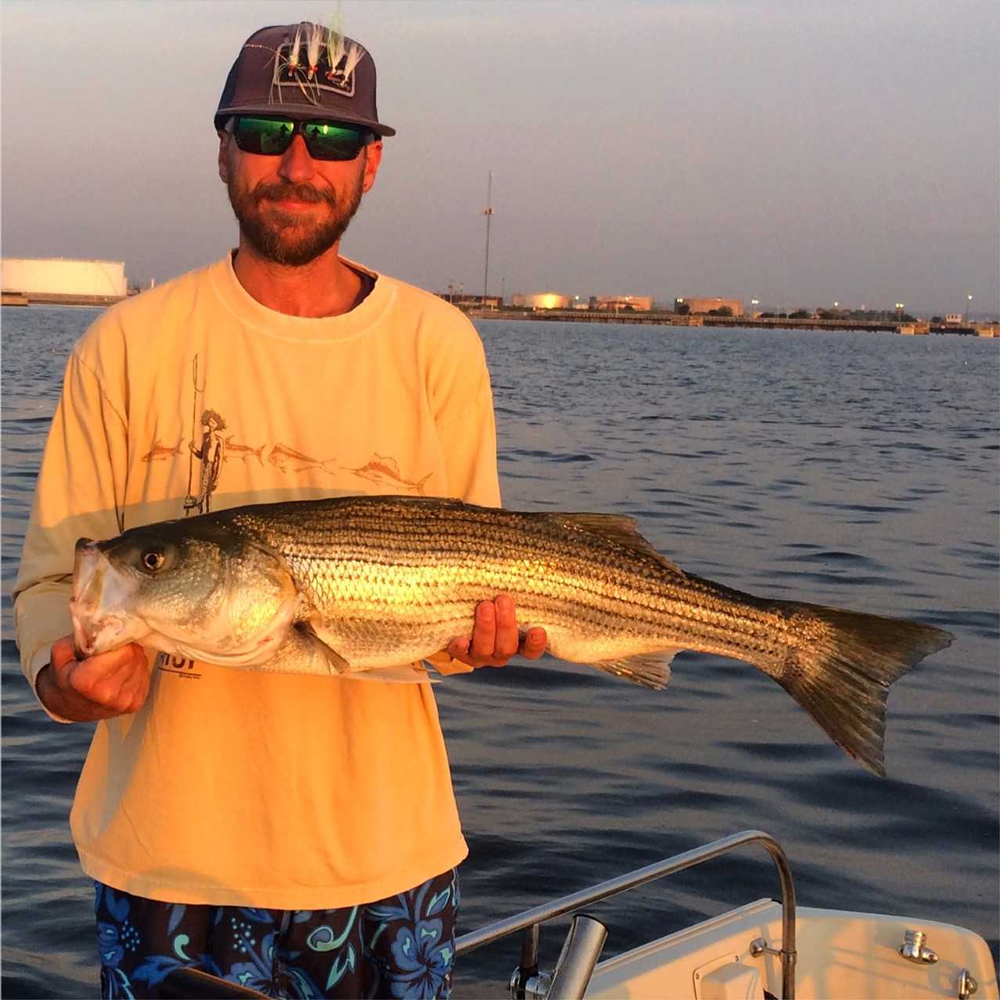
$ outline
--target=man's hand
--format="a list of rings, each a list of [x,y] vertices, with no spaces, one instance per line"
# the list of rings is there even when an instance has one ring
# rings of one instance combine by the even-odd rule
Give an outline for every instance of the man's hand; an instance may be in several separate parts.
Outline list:
[[[53,643],[50,662],[39,672],[36,682],[36,690],[40,699],[51,712],[65,719],[78,722],[94,721],[137,712],[145,702],[149,690],[150,674],[146,653],[139,644],[131,643],[120,648],[79,660],[75,658],[73,638],[67,635]]]
[[[547,636],[544,629],[538,627],[530,628],[524,636],[520,635],[517,624],[514,603],[509,595],[501,594],[493,601],[482,601],[476,608],[474,629],[471,639],[454,639],[446,650],[452,658],[475,668],[484,666],[503,667],[515,653],[532,660],[537,659],[544,653],[547,643]]]

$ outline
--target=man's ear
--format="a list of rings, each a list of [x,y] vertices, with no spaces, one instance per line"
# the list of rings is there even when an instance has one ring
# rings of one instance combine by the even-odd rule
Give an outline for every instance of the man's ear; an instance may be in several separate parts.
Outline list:
[[[373,185],[381,162],[383,147],[382,139],[377,139],[365,146],[365,162],[362,189],[365,194]]]

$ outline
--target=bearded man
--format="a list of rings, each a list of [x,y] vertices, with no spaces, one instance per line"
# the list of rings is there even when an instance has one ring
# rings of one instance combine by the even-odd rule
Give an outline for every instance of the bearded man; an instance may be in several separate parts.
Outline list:
[[[262,28],[247,40],[230,71],[214,120],[220,139],[218,169],[239,223],[239,247],[222,260],[110,308],[73,349],[43,461],[15,594],[17,634],[24,670],[44,709],[59,722],[98,721],[72,809],[71,828],[83,869],[94,880],[103,996],[155,997],[165,977],[181,966],[197,967],[276,997],[448,996],[459,893],[456,867],[466,854],[431,686],[234,670],[146,651],[138,644],[77,661],[67,605],[77,537],[106,538],[133,526],[188,515],[193,455],[212,463],[212,508],[364,492],[372,461],[399,474],[395,489],[500,504],[490,381],[480,340],[467,319],[440,299],[340,256],[340,240],[378,172],[389,128],[377,118],[375,62],[360,44],[315,24]],[[520,637],[512,601],[502,594],[479,607],[472,637],[457,637],[436,663],[443,672],[504,664],[515,652],[541,656],[547,638],[540,628]],[[213,422],[229,444],[212,451],[198,435]],[[157,441],[187,440],[188,445],[143,462]],[[253,451],[260,462],[232,460]]]

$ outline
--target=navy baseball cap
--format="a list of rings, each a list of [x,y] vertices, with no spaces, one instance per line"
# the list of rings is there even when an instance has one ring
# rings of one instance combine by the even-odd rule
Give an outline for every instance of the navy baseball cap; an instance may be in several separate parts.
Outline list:
[[[371,54],[359,43],[327,27],[310,22],[262,28],[248,38],[229,72],[214,119],[216,130],[222,129],[229,116],[243,114],[281,115],[297,120],[327,120],[360,125],[379,136],[393,136],[395,130],[379,122],[376,104],[376,68]]]

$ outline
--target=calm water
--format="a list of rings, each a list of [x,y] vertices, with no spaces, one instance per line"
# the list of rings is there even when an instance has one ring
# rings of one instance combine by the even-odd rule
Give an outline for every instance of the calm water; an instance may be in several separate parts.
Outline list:
[[[954,631],[956,642],[895,685],[890,702],[886,781],[873,778],[842,755],[778,687],[751,668],[708,656],[679,655],[669,690],[652,694],[584,667],[509,667],[437,686],[471,856],[464,868],[464,930],[744,828],[761,827],[779,838],[791,858],[801,904],[924,916],[970,926],[998,947],[998,342],[967,338],[526,324],[491,321],[480,324],[494,376],[505,503],[509,506],[631,513],[654,544],[688,570],[755,592],[918,618]],[[68,836],[67,813],[91,727],[51,725],[37,708],[22,679],[13,642],[9,601],[41,449],[68,349],[96,312],[35,307],[3,311],[3,701],[3,994],[6,998],[95,996],[91,896]],[[766,856],[751,851],[594,908],[612,928],[607,953],[778,890]],[[513,940],[465,959],[458,978],[458,995],[485,995],[485,982],[505,983],[520,946]],[[554,962],[562,936],[560,927],[543,935],[543,949]]]

